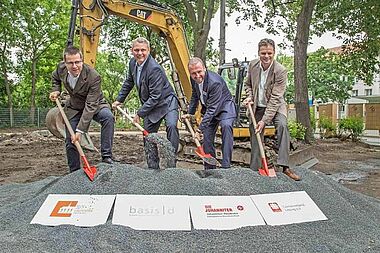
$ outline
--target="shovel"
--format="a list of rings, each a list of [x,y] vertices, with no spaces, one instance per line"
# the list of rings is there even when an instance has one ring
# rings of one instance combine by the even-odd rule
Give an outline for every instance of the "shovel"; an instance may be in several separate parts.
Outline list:
[[[268,169],[267,161],[266,159],[264,150],[263,145],[261,141],[260,133],[258,132],[256,132],[256,136],[259,147],[260,155],[261,157],[262,167],[259,168],[259,174],[263,176],[276,177],[276,173],[274,169],[272,168]],[[248,108],[250,113],[254,129],[256,129],[256,125],[257,125],[254,115],[253,111],[252,106],[251,104],[248,104]]]
[[[77,141],[74,143],[82,159],[83,163],[83,169],[84,171],[91,181],[93,181],[97,172],[97,168],[94,166],[90,166],[90,165],[87,159],[79,142]],[[61,105],[61,103],[59,99],[56,99],[56,103],[58,107],[64,121],[69,132],[71,136],[74,136],[75,134],[65,113]]]
[[[196,154],[206,163],[212,165],[219,165],[219,163],[217,159],[215,158],[210,154],[206,154],[199,140],[196,138],[194,130],[190,122],[186,117],[184,120],[194,140],[197,147],[195,151]]]
[[[122,109],[121,108],[120,106],[117,106],[117,108],[123,115],[127,117],[130,122],[131,122],[141,131],[142,131],[144,137],[148,136],[149,132],[146,130],[139,124],[135,122],[134,121],[132,117]]]

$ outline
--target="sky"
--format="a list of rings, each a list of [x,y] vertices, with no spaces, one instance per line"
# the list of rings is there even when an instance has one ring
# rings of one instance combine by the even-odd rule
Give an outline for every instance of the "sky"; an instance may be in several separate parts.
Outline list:
[[[226,23],[228,24],[226,27],[226,62],[230,62],[232,58],[238,58],[240,61],[245,59],[250,60],[257,58],[257,45],[261,38],[268,38],[272,39],[277,43],[282,41],[282,37],[265,33],[265,29],[248,30],[249,25],[249,21],[241,21],[240,25],[235,24],[235,19],[238,15],[238,12],[229,17],[226,16]],[[342,42],[335,38],[330,34],[324,34],[321,38],[313,37],[311,41],[313,44],[309,45],[308,52],[313,52],[319,49],[320,47],[329,48],[340,46]],[[220,21],[220,12],[218,10],[211,22],[211,28],[209,36],[215,39],[213,46],[215,49],[219,50]],[[290,50],[281,52],[288,55],[293,55]],[[277,49],[275,53],[280,53]]]

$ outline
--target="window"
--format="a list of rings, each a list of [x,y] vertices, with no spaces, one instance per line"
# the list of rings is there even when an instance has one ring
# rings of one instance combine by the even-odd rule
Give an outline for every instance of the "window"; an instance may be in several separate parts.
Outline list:
[[[365,95],[367,96],[371,96],[372,94],[372,89],[365,89]]]
[[[352,95],[353,97],[358,96],[358,90],[352,90]]]

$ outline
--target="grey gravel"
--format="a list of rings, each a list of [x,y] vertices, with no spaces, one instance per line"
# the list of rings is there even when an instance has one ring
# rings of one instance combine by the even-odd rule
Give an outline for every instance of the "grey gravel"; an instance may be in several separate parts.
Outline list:
[[[52,177],[33,183],[0,186],[0,244],[1,252],[380,252],[380,200],[353,192],[321,173],[300,168],[294,170],[302,176],[303,181],[295,182],[278,172],[278,178],[263,177],[248,169],[240,168],[225,170],[215,170],[197,174],[196,172],[188,169],[172,168],[164,170],[150,170],[128,165],[115,164],[111,165],[100,163],[98,167],[98,175],[92,183],[81,170],[60,178]],[[138,231],[125,227],[111,224],[112,214],[105,225],[89,228],[82,228],[69,225],[51,227],[34,224],[29,224],[48,194],[106,194],[199,195],[245,195],[305,190],[329,220],[279,226],[258,226],[226,231],[207,230],[177,231]]]

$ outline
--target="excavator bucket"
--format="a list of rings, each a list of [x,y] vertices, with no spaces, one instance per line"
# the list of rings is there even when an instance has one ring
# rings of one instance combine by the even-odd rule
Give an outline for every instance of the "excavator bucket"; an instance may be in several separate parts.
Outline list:
[[[52,134],[58,138],[64,139],[66,136],[65,125],[62,117],[57,107],[53,107],[55,108],[50,109],[47,114],[46,117],[46,125],[48,129]],[[82,137],[80,142],[81,146],[87,150],[99,152],[99,151],[94,145],[88,133],[85,133]]]

